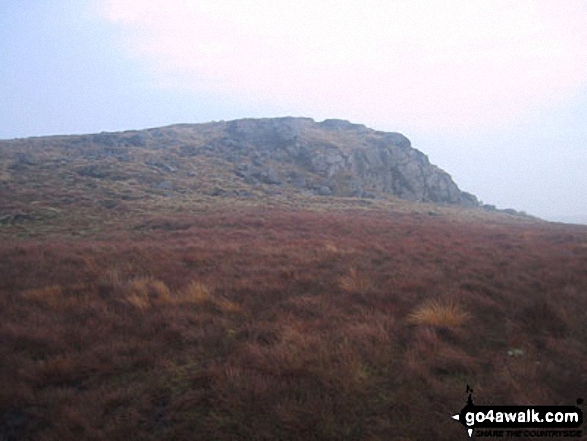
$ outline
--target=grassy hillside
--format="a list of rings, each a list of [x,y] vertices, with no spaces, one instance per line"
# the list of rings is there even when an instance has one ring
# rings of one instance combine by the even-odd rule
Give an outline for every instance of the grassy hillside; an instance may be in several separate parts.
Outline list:
[[[172,199],[163,195],[134,200],[107,196],[108,186],[101,187],[104,197],[88,198],[81,188],[52,182],[53,173],[39,171],[37,184],[12,199],[0,232],[0,440],[384,440],[463,439],[464,428],[449,418],[464,406],[466,384],[473,386],[478,404],[573,404],[587,389],[587,228],[540,222],[500,214],[394,201],[367,201],[350,198],[275,198],[267,201],[199,196]],[[40,187],[45,178],[52,187]]]
[[[473,386],[478,404],[572,404],[587,391],[587,227],[548,223],[512,213],[410,202],[379,192],[366,197],[318,196],[311,187],[331,178],[317,168],[296,169],[306,163],[290,161],[283,171],[274,151],[256,138],[247,121],[229,126],[244,138],[225,138],[226,123],[172,127],[136,132],[0,141],[0,440],[385,440],[462,439],[463,428],[449,417],[464,406],[466,385]],[[302,133],[305,152],[342,143],[350,149],[382,134],[334,120],[326,131],[303,119],[313,129]],[[250,151],[238,144],[238,139],[264,145]]]

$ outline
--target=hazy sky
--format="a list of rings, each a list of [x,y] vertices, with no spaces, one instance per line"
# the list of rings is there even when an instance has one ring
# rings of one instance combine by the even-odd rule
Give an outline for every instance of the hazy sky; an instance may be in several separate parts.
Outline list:
[[[381,130],[402,132],[434,163],[450,173],[461,188],[500,208],[510,207],[553,220],[572,215],[587,218],[587,0],[537,0],[407,0],[401,1],[305,0],[1,0],[0,5],[0,138],[138,129],[182,122],[203,122],[247,117],[308,116],[316,119],[343,118]]]

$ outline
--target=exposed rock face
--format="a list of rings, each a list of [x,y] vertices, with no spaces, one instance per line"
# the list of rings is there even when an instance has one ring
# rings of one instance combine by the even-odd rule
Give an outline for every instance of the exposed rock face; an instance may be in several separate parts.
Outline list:
[[[287,183],[299,188],[304,188],[320,195],[367,197],[390,194],[409,200],[477,206],[478,202],[475,196],[461,191],[448,174],[430,163],[426,155],[411,147],[410,140],[398,133],[387,133],[371,130],[362,125],[332,119],[317,123],[307,118],[277,118],[273,119],[247,119],[227,122],[223,137],[214,141],[220,151],[226,151],[238,163],[236,173],[249,182],[255,181],[278,185]]]
[[[45,170],[53,176],[70,180],[71,171],[89,188],[104,186],[110,181],[131,181],[148,191],[178,192],[188,194],[195,191],[213,196],[276,195],[293,192],[307,195],[376,198],[392,195],[408,200],[474,206],[480,205],[475,196],[461,191],[448,174],[430,163],[426,155],[412,147],[410,141],[401,134],[376,131],[359,124],[333,119],[318,123],[309,118],[286,118],[249,119],[201,124],[184,124],[138,131],[89,135],[36,138],[0,142],[0,158],[10,165],[7,172],[24,174]]]

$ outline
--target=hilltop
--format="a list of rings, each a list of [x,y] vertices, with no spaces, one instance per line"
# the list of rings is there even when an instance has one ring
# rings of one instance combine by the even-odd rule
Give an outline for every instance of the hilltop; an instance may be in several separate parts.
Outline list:
[[[272,195],[293,190],[303,194],[374,198],[391,195],[410,200],[476,206],[478,202],[474,196],[460,191],[449,175],[430,163],[425,155],[412,147],[410,141],[400,133],[385,133],[340,120],[326,120],[317,124],[312,118],[247,119],[203,124],[187,124],[137,131],[78,136],[39,138],[3,143],[0,148],[13,151],[5,158],[10,171],[25,170],[35,166],[48,167],[47,159],[58,174],[64,167],[81,177],[127,181],[135,180],[152,188],[172,191],[197,190],[204,193],[241,195],[256,190]],[[46,157],[50,150],[53,157]]]
[[[393,205],[400,210],[437,211],[449,207],[479,210],[477,197],[460,190],[448,173],[430,163],[426,155],[414,148],[404,135],[373,130],[362,125],[334,119],[317,122],[309,118],[286,118],[248,119],[200,124],[182,124],[136,131],[82,135],[41,137],[0,141],[0,197],[3,202],[0,214],[0,225],[21,227],[23,234],[53,230],[56,225],[67,226],[73,231],[99,228],[113,218],[134,221],[145,215],[264,205],[306,208],[311,206],[352,207],[377,207]]]

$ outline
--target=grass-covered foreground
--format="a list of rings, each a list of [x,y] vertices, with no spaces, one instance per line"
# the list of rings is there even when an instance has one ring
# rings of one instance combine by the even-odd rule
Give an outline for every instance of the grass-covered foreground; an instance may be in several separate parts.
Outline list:
[[[539,222],[510,223],[491,220],[464,220],[421,213],[391,213],[377,210],[295,211],[253,209],[167,218],[154,217],[140,227],[83,238],[50,235],[34,238],[4,238],[0,247],[0,439],[7,440],[452,440],[465,438],[464,428],[450,418],[464,406],[466,384],[473,386],[477,404],[573,404],[587,389],[587,229]]]

